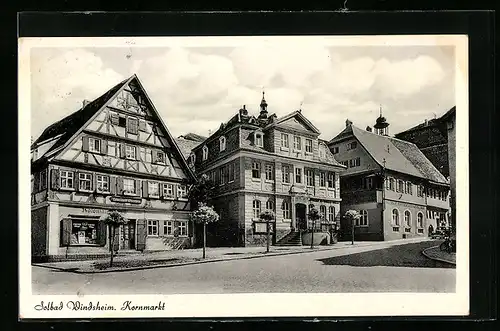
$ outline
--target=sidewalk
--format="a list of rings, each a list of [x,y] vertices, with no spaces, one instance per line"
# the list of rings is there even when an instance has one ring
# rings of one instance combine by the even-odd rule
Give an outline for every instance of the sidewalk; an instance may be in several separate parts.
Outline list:
[[[202,260],[202,249],[195,249],[177,250],[129,255],[118,255],[114,258],[113,267],[109,268],[109,258],[81,261],[72,261],[41,263],[34,263],[31,265],[42,267],[77,273],[104,273],[111,272],[130,271],[155,268],[162,268],[223,261],[266,257],[295,254],[301,254],[346,248],[365,247],[373,247],[374,250],[410,243],[420,242],[429,240],[429,238],[414,238],[389,241],[373,242],[355,242],[353,246],[350,241],[342,242],[329,246],[316,246],[312,249],[308,246],[292,246],[288,247],[270,246],[270,252],[266,254],[266,247],[242,247],[206,248],[206,258]]]
[[[448,263],[456,265],[456,253],[448,253],[439,249],[439,246],[433,246],[422,251],[422,254],[428,258],[442,262]]]

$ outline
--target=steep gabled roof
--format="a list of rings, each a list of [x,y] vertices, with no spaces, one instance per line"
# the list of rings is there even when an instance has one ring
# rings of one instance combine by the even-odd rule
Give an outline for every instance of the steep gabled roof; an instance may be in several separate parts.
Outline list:
[[[176,142],[179,147],[179,148],[185,159],[187,159],[191,153],[192,150],[196,147],[202,143],[202,142],[192,140],[184,138],[186,136],[180,136],[179,138],[175,139]]]
[[[353,135],[378,164],[386,169],[427,179],[431,181],[443,184],[449,183],[444,176],[440,173],[418,148],[415,144],[394,138],[373,133],[360,129],[353,125],[349,125],[338,135],[329,142],[329,145],[339,142]]]
[[[271,121],[264,129],[266,129],[280,124],[283,123],[292,118],[297,117],[312,131],[320,135],[320,131],[303,115],[301,111],[295,111],[291,113],[282,117]]]
[[[206,140],[208,138],[194,133],[187,133],[187,134],[179,136],[178,138],[184,138],[182,139],[198,142],[202,142]]]
[[[128,78],[116,85],[99,97],[77,111],[56,122],[45,129],[35,142],[31,145],[34,149],[38,143],[55,137],[61,135],[57,142],[48,150],[46,154],[65,144],[81,127],[101,109],[103,105],[107,103],[131,78]]]

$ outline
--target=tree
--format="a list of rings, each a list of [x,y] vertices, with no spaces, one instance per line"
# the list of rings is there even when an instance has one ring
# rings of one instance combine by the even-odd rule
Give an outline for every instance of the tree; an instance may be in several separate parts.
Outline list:
[[[200,204],[207,204],[213,196],[215,186],[213,182],[208,175],[202,174],[195,184],[191,188],[189,192],[189,198],[192,209],[197,209]]]
[[[219,220],[219,216],[211,206],[209,206],[202,202],[200,202],[197,209],[192,212],[191,217],[194,223],[203,224],[203,258],[207,257],[206,256],[206,224],[216,222]]]
[[[275,214],[273,211],[269,210],[266,210],[260,214],[260,219],[266,222],[266,227],[267,243],[266,252],[269,252],[270,248],[270,230],[269,223],[275,221]]]
[[[314,235],[315,225],[316,221],[322,217],[322,215],[317,208],[313,205],[311,205],[309,209],[308,216],[312,223],[311,228],[312,228],[311,235],[311,250],[314,246]]]
[[[108,231],[110,238],[110,253],[111,251],[110,258],[110,266],[111,268],[113,263],[114,251],[115,239],[116,229],[118,229],[120,225],[126,224],[129,221],[123,217],[118,211],[114,210],[109,212],[105,219],[101,220],[108,226]]]
[[[349,210],[345,213],[344,217],[351,225],[352,244],[354,244],[354,230],[356,221],[360,219],[361,215],[355,210]]]

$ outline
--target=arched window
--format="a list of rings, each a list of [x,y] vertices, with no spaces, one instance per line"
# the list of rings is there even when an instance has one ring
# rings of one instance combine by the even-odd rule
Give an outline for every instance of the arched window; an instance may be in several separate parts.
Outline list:
[[[335,218],[335,208],[334,206],[330,206],[329,208],[328,217],[328,221],[330,222],[334,222]]]
[[[224,151],[226,148],[226,138],[223,136],[222,135],[219,139],[220,149],[220,151]]]
[[[393,209],[392,212],[392,223],[397,226],[399,226],[399,211],[397,209]]]
[[[405,225],[407,227],[411,227],[411,215],[410,211],[406,210],[404,213]]]
[[[419,228],[423,228],[423,215],[420,211],[417,215],[417,227]]]
[[[253,217],[254,219],[258,219],[260,218],[261,210],[261,202],[258,200],[254,200],[253,203]]]
[[[274,202],[272,200],[268,200],[266,203],[266,210],[269,210],[274,211]]]
[[[287,201],[283,201],[282,205],[283,217],[284,220],[290,220],[291,218],[291,214],[290,205]]]
[[[255,132],[254,137],[254,144],[259,147],[263,147],[263,134],[260,132]]]
[[[321,217],[321,221],[326,221],[327,214],[326,207],[327,206],[321,205],[320,208]]]
[[[368,214],[366,210],[360,210],[360,217],[357,222],[356,225],[359,226],[368,226]]]
[[[202,151],[203,155],[202,157],[203,161],[204,161],[208,159],[208,148],[205,144],[205,147],[204,145]]]

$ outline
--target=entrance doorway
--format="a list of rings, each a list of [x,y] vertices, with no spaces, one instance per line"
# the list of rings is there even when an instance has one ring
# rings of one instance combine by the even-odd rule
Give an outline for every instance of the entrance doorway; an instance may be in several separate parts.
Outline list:
[[[126,224],[122,225],[121,234],[122,232],[122,248],[125,249],[135,249],[135,238],[136,220],[130,219]]]
[[[306,230],[307,228],[306,208],[306,204],[298,203],[295,205],[296,211],[295,215],[296,219],[297,229],[302,230]]]

